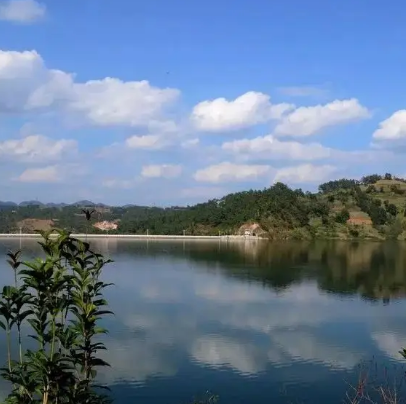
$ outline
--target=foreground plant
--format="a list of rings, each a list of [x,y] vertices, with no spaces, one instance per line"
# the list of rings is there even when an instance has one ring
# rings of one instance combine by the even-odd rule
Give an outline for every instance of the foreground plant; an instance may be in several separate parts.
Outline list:
[[[7,342],[7,365],[2,371],[2,377],[11,382],[12,388],[6,403],[31,403],[54,404],[73,403],[82,404],[103,403],[111,401],[101,391],[106,388],[96,383],[97,368],[109,365],[97,356],[98,352],[106,348],[98,337],[107,331],[98,325],[100,319],[111,311],[106,310],[107,303],[102,294],[104,289],[108,285],[99,280],[102,268],[111,261],[90,250],[89,244],[74,238],[60,229],[47,232],[39,232],[44,240],[39,243],[46,257],[24,262],[20,262],[20,251],[8,254],[8,262],[14,272],[14,286],[4,286],[0,298],[0,327],[5,330]],[[35,340],[36,349],[23,349],[22,331],[28,330],[29,337]],[[12,357],[14,339],[18,341],[17,359]],[[12,338],[16,333],[19,338]]]

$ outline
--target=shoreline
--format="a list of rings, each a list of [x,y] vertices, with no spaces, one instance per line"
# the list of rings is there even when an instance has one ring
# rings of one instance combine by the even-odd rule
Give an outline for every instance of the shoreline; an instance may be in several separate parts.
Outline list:
[[[205,240],[231,241],[256,240],[267,240],[256,236],[240,236],[236,235],[210,236],[176,235],[150,235],[128,234],[71,234],[71,236],[80,239],[86,238],[89,239],[123,239],[132,240],[136,239],[141,240],[194,240],[198,241]],[[41,238],[41,234],[21,233],[5,233],[0,235],[0,239],[17,239],[21,238],[28,239],[33,238],[31,239]]]

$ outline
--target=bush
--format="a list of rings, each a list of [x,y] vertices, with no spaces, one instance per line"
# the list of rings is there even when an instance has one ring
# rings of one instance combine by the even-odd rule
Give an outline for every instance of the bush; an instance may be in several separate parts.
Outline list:
[[[397,218],[388,226],[386,230],[386,234],[388,239],[397,239],[399,235],[403,232],[403,224],[401,220]]]
[[[349,232],[350,236],[354,238],[358,238],[360,233],[359,234],[359,230],[353,226],[349,228]]]
[[[335,215],[335,221],[338,223],[344,224],[350,219],[350,215],[349,211],[345,208],[340,211],[340,212]]]
[[[0,300],[0,326],[6,331],[7,349],[7,368],[2,371],[2,377],[12,383],[12,390],[5,402],[12,403],[27,403],[60,404],[67,403],[90,404],[108,402],[108,397],[101,393],[95,379],[98,367],[108,365],[96,355],[105,348],[103,342],[94,342],[94,338],[107,331],[97,325],[102,317],[110,312],[105,309],[107,302],[103,299],[102,292],[107,285],[99,280],[102,269],[109,261],[104,259],[102,255],[92,252],[88,243],[72,238],[65,231],[54,230],[50,232],[41,232],[43,240],[39,243],[45,255],[44,259],[39,258],[26,262],[20,262],[21,251],[8,253],[8,261],[14,272],[14,286],[4,286]],[[31,328],[32,338],[38,342],[36,350],[24,350],[21,331],[23,325]],[[12,347],[11,334],[14,330],[18,336],[18,358],[11,358]]]
[[[397,207],[393,204],[388,204],[386,207],[387,212],[393,216],[396,216],[398,212],[398,211]]]

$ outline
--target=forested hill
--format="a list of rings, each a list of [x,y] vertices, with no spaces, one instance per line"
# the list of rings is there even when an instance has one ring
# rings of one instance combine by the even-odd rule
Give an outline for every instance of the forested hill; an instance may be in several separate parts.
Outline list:
[[[406,238],[405,226],[406,190],[406,180],[393,177],[389,173],[382,176],[376,174],[364,177],[360,180],[344,179],[320,184],[318,193],[303,192],[299,189],[292,189],[279,182],[268,188],[235,193],[192,206],[164,208],[133,206],[118,207],[96,206],[88,200],[73,205],[29,203],[17,205],[9,202],[5,203],[0,202],[0,233],[32,232],[37,228],[61,227],[77,232],[137,234],[181,234],[194,235],[241,234],[248,230],[264,237],[279,239],[296,238],[373,238],[377,239],[392,238]],[[92,212],[91,220],[87,221],[83,209]]]

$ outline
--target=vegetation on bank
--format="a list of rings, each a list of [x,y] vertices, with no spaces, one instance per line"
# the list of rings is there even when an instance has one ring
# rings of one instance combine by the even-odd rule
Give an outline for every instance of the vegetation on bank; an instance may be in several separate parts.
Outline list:
[[[255,224],[259,235],[273,239],[302,239],[325,238],[350,239],[359,238],[382,239],[406,239],[406,180],[387,174],[382,176],[375,174],[364,177],[359,181],[350,179],[342,179],[321,184],[317,193],[304,192],[300,189],[292,189],[281,183],[277,183],[267,189],[239,192],[192,206],[163,208],[135,206],[117,207],[95,206],[49,206],[30,204],[20,206],[0,204],[0,233],[32,232],[37,228],[47,229],[54,226],[73,232],[107,233],[93,226],[98,222],[114,223],[116,228],[108,230],[111,234],[176,234],[199,235],[238,234],[244,225]],[[87,227],[83,219],[83,207],[94,211],[91,222],[94,225]]]
[[[91,250],[89,244],[71,237],[63,231],[41,232],[43,239],[40,243],[44,257],[24,262],[20,261],[21,251],[8,253],[8,261],[14,273],[14,284],[3,288],[0,300],[0,326],[6,334],[7,365],[1,372],[2,377],[10,383],[10,393],[5,402],[16,404],[34,403],[51,404],[73,403],[80,404],[98,404],[110,401],[96,381],[97,369],[108,364],[98,357],[99,350],[106,349],[98,337],[106,332],[99,324],[101,318],[110,312],[106,309],[107,303],[103,298],[103,289],[108,285],[99,280],[103,266],[110,262]]]

